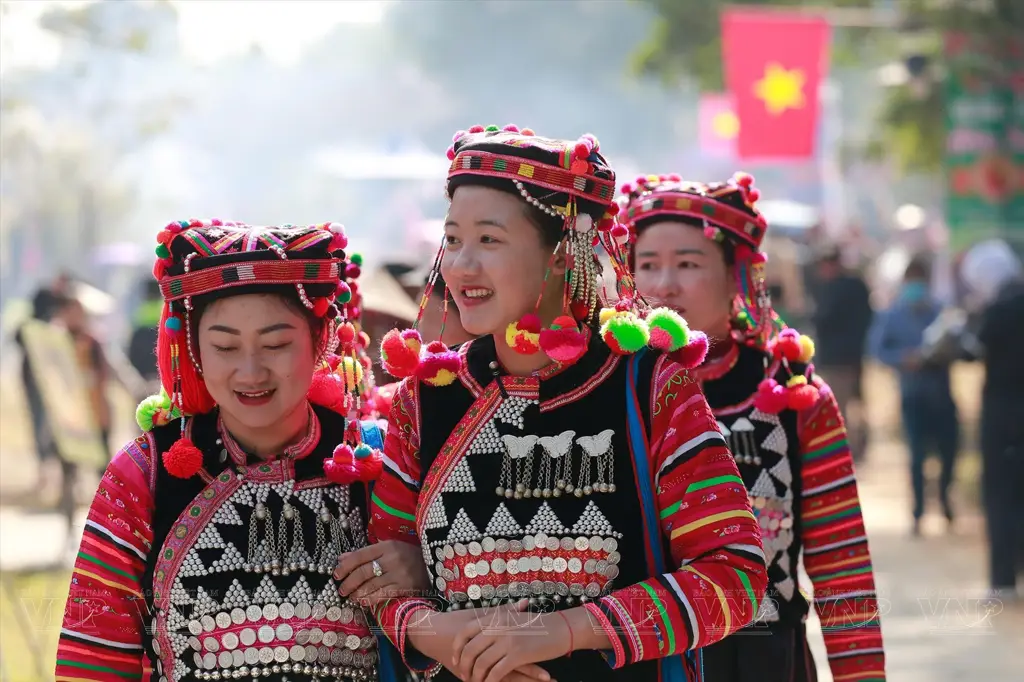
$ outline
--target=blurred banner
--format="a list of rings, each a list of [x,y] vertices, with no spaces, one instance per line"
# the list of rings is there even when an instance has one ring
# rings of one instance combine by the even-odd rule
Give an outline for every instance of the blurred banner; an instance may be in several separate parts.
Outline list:
[[[90,398],[70,335],[63,329],[47,323],[32,320],[24,323],[22,330],[27,359],[41,393],[48,422],[60,457],[67,462],[86,468],[101,471],[109,460],[92,412]]]
[[[726,84],[734,99],[739,122],[737,150],[741,160],[787,159],[802,160],[814,156],[821,107],[819,89],[827,76],[829,53],[830,26],[824,18],[799,14],[738,8],[726,10],[722,16],[722,41]]]
[[[945,160],[947,184],[946,218],[955,243],[961,245],[1010,230],[1024,230],[1024,61],[1019,40],[1012,44],[998,44],[987,37],[951,32],[945,36],[945,54],[948,71],[945,88],[947,133]]]

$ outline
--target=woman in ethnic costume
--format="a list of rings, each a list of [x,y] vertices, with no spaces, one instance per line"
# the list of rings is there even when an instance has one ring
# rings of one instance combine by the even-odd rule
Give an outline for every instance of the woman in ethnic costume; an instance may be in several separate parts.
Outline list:
[[[380,433],[373,424],[345,418],[359,412],[360,361],[347,314],[356,314],[350,282],[344,281],[346,237],[340,224],[260,229],[221,221],[185,221],[168,225],[158,236],[156,275],[165,301],[157,350],[163,394],[143,402],[137,415],[144,434],[124,447],[109,465],[91,506],[70,589],[57,657],[56,678],[63,681],[136,679],[169,682],[258,678],[282,681],[387,679],[394,663],[379,651],[362,610],[340,595],[332,573],[340,555],[366,546],[368,486],[380,473]],[[392,542],[373,551],[371,570],[398,589],[424,587],[416,547]]]
[[[622,303],[615,309],[600,311],[597,284],[600,266],[594,246],[622,231],[615,223],[614,174],[590,134],[571,142],[538,137],[528,130],[478,126],[456,135],[446,189],[451,201],[438,263],[466,330],[477,338],[451,351],[439,342],[422,347],[416,331],[390,332],[382,342],[382,359],[390,374],[406,376],[395,395],[385,446],[385,470],[372,498],[370,530],[376,540],[400,539],[421,544],[436,598],[396,598],[374,605],[380,625],[414,668],[441,678],[492,682],[524,675],[567,682],[683,680],[691,649],[716,641],[750,622],[760,604],[765,577],[759,533],[733,459],[695,382],[664,351],[685,349],[700,357],[704,340],[675,313]]]
[[[833,677],[844,682],[884,680],[884,659],[872,568],[845,428],[832,393],[809,364],[814,343],[781,323],[772,310],[763,280],[765,257],[759,250],[768,225],[755,207],[759,194],[748,174],[737,174],[731,181],[707,185],[681,182],[678,176],[644,177],[625,189],[623,223],[631,230],[631,265],[640,294],[676,310],[713,338],[705,363],[690,374],[699,382],[735,457],[759,523],[768,564],[769,591],[748,636],[734,636],[703,650],[705,677],[710,682],[784,682],[816,680],[815,666],[806,642],[804,623],[810,606],[797,587],[798,556],[813,582],[815,608],[820,616]]]

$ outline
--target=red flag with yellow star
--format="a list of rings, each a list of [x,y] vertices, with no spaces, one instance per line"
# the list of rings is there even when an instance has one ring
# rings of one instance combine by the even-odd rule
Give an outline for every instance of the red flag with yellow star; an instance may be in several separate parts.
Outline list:
[[[725,81],[734,98],[739,125],[736,145],[740,159],[782,159],[799,160],[814,156],[820,108],[818,89],[827,73],[830,26],[824,18],[803,14],[735,8],[727,10],[722,15],[722,35]]]

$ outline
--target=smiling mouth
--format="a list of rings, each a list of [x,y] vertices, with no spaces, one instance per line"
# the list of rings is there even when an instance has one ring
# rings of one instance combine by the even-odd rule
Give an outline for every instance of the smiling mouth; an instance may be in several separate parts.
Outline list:
[[[465,287],[460,289],[460,295],[465,301],[473,303],[483,302],[493,297],[494,293],[492,289],[481,287]]]
[[[249,405],[256,405],[268,403],[277,389],[267,389],[262,391],[235,391],[236,397],[242,404]]]

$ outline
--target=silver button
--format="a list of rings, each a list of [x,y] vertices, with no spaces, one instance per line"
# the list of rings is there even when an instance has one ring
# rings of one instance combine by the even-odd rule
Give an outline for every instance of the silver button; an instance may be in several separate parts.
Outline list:
[[[233,632],[228,632],[223,635],[222,639],[222,643],[225,649],[230,650],[236,649],[239,643],[239,639],[238,635]]]
[[[279,617],[283,619],[290,619],[294,617],[295,613],[295,606],[289,602],[285,602],[280,605],[279,610]]]
[[[294,631],[291,625],[287,623],[281,623],[276,628],[277,639],[283,641],[287,641],[292,639]]]
[[[244,628],[239,634],[240,641],[244,646],[249,647],[253,646],[257,640],[256,632],[251,628]]]
[[[270,644],[274,639],[276,634],[274,628],[269,625],[262,625],[258,631],[258,641],[264,644]]]
[[[279,610],[276,604],[265,604],[262,610],[263,617],[267,620],[273,621],[277,619],[279,614]]]
[[[283,663],[289,661],[289,649],[284,646],[279,646],[274,649],[274,661],[278,663]]]

